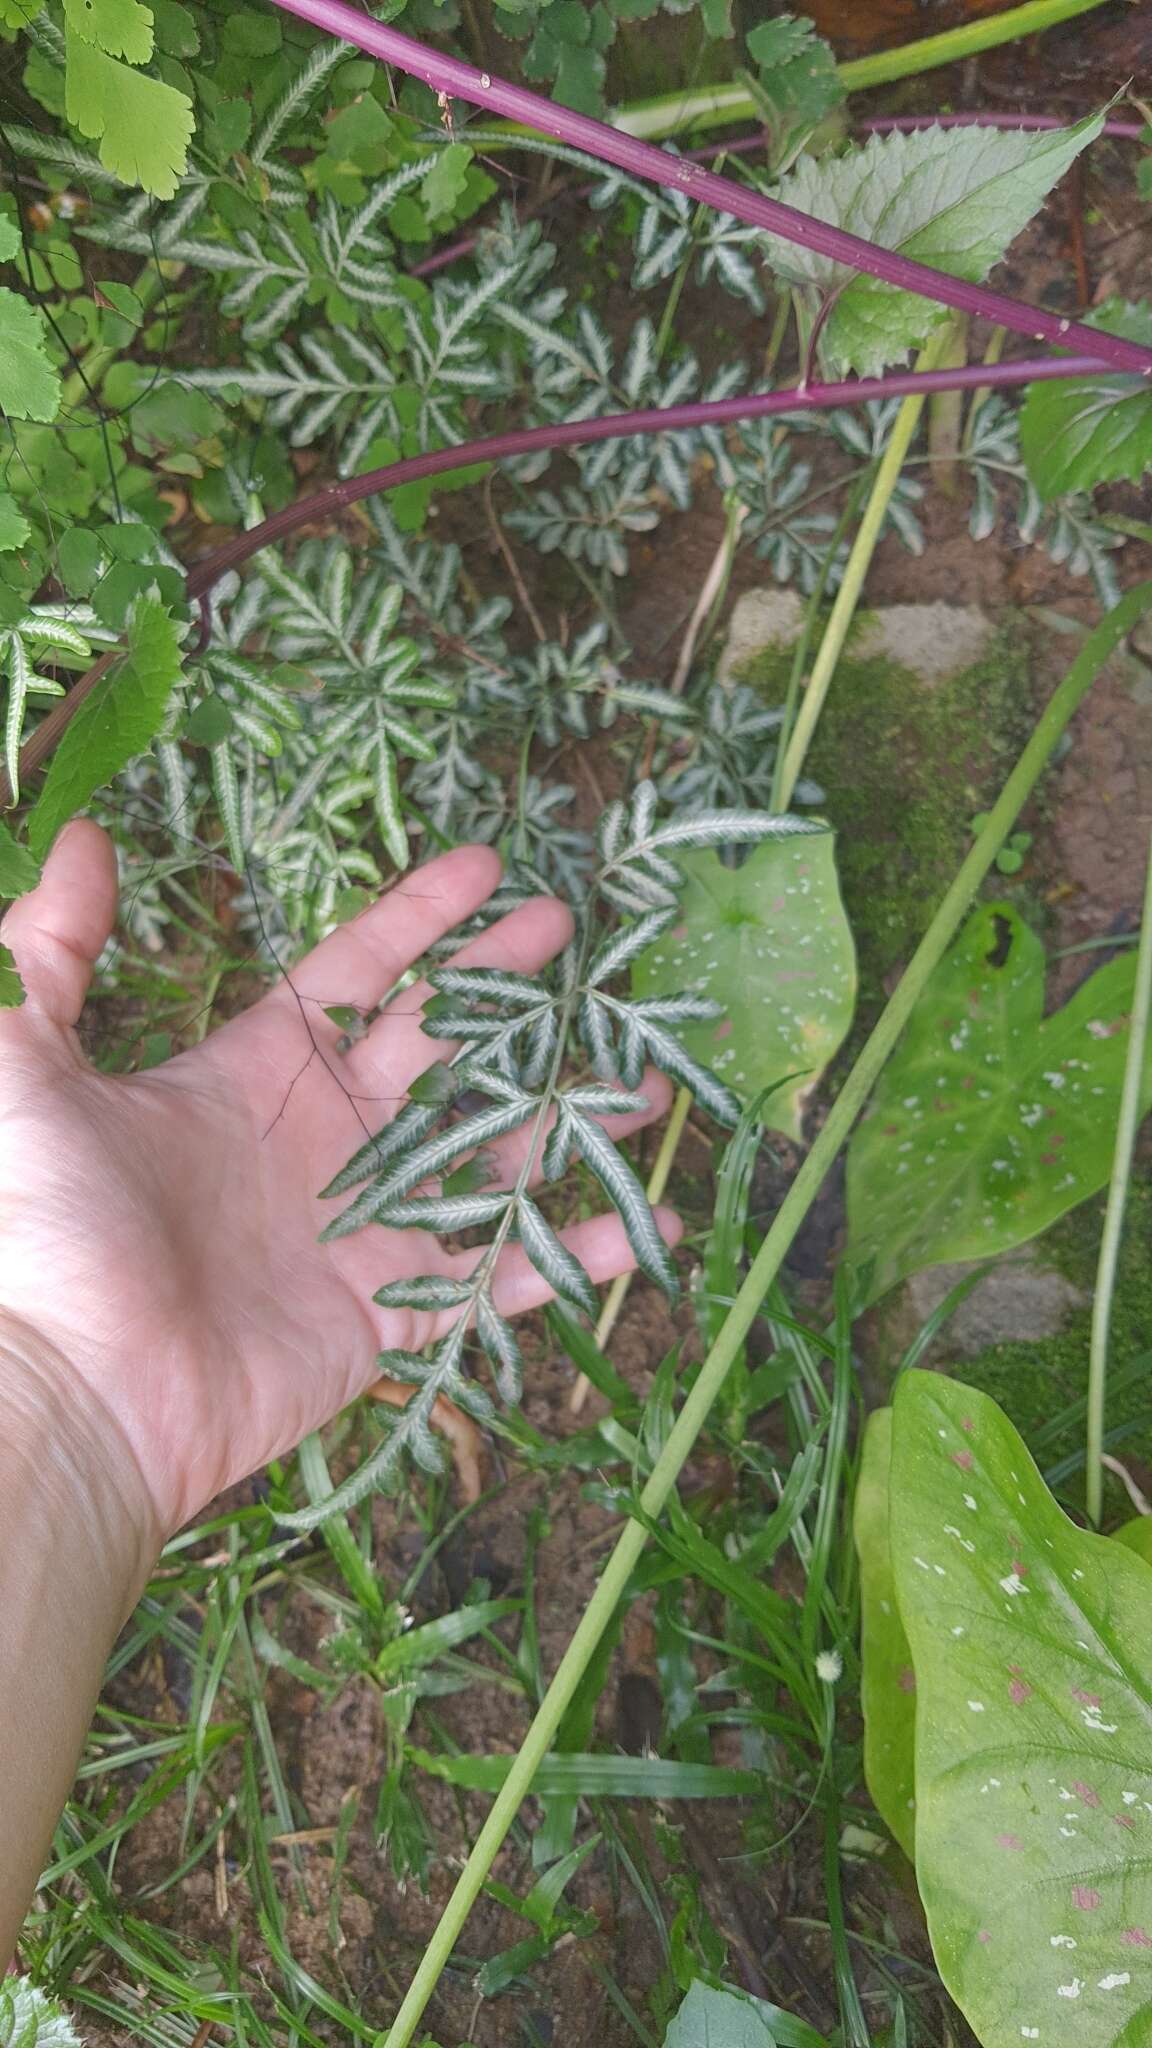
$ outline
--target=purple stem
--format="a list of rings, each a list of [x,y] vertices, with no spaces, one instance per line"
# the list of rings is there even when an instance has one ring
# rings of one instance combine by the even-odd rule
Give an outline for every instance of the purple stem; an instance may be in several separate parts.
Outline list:
[[[482,462],[492,462],[536,451],[646,434],[720,426],[748,418],[826,409],[869,400],[942,391],[999,387],[1101,374],[1098,358],[1061,356],[922,372],[903,371],[824,385],[796,386],[770,392],[517,429],[414,456],[351,477],[295,501],[255,526],[237,534],[189,569],[186,586],[189,599],[201,599],[228,571],[310,521],[327,519],[349,505],[399,485]]]
[[[943,273],[835,227],[678,157],[426,46],[396,30],[359,14],[342,0],[272,0],[276,6],[420,79],[447,101],[452,96],[544,133],[633,175],[673,189],[688,190],[694,199],[887,283],[1038,340],[1079,349],[1116,368],[1152,377],[1152,351],[1124,339],[1024,304],[992,290]]]
[[[933,126],[950,127],[981,126],[1006,130],[1017,129],[1047,131],[1067,125],[1056,116],[975,111],[943,115],[936,114],[866,119],[854,124],[864,132],[912,131]],[[476,232],[434,251],[410,267],[407,274],[418,277],[430,276],[474,253],[480,236]],[[684,152],[692,161],[706,162],[719,156],[752,154],[764,146],[764,134],[759,133],[714,143]],[[1146,132],[1141,124],[1106,119],[1101,130],[1103,136],[1138,141]],[[587,197],[596,187],[592,184],[568,189],[568,196],[578,199]]]

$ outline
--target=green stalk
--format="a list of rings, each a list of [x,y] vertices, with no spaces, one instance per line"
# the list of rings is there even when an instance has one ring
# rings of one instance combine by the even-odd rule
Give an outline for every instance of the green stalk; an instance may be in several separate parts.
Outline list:
[[[821,1186],[933,972],[1034,787],[1052,751],[1099,669],[1152,601],[1152,580],[1127,593],[1094,630],[1052,697],[842,1089],[783,1202],[672,1429],[639,1500],[649,1522],[661,1515],[726,1377]],[[638,1520],[625,1525],[424,1953],[412,1984],[380,2048],[407,2048],[504,1841],[645,1547],[648,1532]]]
[[[789,806],[784,796],[785,769],[808,652],[824,597],[830,573],[841,543],[857,512],[867,474],[866,470],[855,482],[846,500],[820,565],[817,579],[809,599],[800,635],[794,647],[782,710],[782,716],[768,808],[773,814],[782,814]],[[789,798],[794,787],[794,782],[789,787]]]
[[[1135,1139],[1141,1116],[1145,1061],[1152,1008],[1152,843],[1150,839],[1140,940],[1136,960],[1134,993],[1113,1163],[1097,1270],[1090,1338],[1086,1452],[1086,1510],[1090,1523],[1098,1528],[1103,1513],[1103,1445],[1109,1333]]]
[[[901,402],[892,431],[876,474],[793,728],[789,737],[774,790],[774,808],[786,813],[855,614],[888,507],[922,414],[924,398],[911,394]],[[949,322],[928,343],[917,358],[917,369],[933,369],[952,343],[953,329]]]
[[[893,49],[837,65],[838,75],[847,92],[863,90],[959,61],[994,46],[1043,30],[1102,5],[1104,0],[1026,0],[1026,4]],[[634,137],[653,141],[692,128],[700,130],[755,118],[758,110],[749,91],[734,83],[663,95],[623,107],[612,116],[613,125]]]

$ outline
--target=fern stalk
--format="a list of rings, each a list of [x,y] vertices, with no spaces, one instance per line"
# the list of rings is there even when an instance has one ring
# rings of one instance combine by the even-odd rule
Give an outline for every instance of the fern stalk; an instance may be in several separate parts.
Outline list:
[[[1103,1503],[1103,1445],[1109,1334],[1135,1139],[1141,1119],[1143,1077],[1152,1011],[1152,842],[1150,838],[1141,930],[1136,965],[1134,990],[1114,1156],[1098,1262],[1091,1323],[1087,1404],[1086,1465],[1086,1512],[1093,1527],[1100,1527]]]
[[[972,900],[1032,792],[1056,744],[1101,667],[1152,602],[1152,580],[1128,592],[1094,629],[1051,699],[838,1096],[823,1127],[785,1197],[656,1462],[638,1502],[647,1520],[655,1520],[663,1511],[735,1359],[824,1180]],[[407,2048],[509,1830],[626,1588],[648,1538],[641,1521],[626,1524],[473,1848],[382,2048]]]

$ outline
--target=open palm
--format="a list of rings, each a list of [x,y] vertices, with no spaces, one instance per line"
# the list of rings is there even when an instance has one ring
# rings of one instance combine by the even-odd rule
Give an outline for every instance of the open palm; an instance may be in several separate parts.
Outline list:
[[[491,850],[465,847],[413,872],[369,911],[328,938],[246,1014],[166,1065],[125,1079],[100,1075],[85,1062],[74,1031],[95,961],[114,924],[117,897],[114,849],[96,826],[78,821],[58,841],[39,887],[10,910],[3,929],[28,991],[25,1005],[0,1017],[0,1316],[18,1340],[85,1381],[133,1448],[164,1528],[171,1531],[222,1488],[298,1442],[374,1381],[380,1351],[420,1348],[449,1319],[376,1307],[371,1296],[384,1282],[417,1273],[465,1274],[476,1255],[448,1251],[429,1233],[372,1228],[325,1246],[317,1238],[334,1211],[316,1195],[366,1135],[394,1116],[415,1076],[450,1050],[419,1028],[428,987],[420,982],[393,999],[360,1042],[343,1053],[327,1005],[371,1011],[415,959],[484,903],[500,876]],[[541,898],[514,911],[461,952],[461,960],[536,973],[567,943],[571,918],[561,903]],[[619,1219],[606,1215],[572,1227],[565,1238],[595,1280],[609,1278],[633,1264]],[[539,1304],[548,1291],[520,1250],[509,1246],[498,1267],[495,1304],[509,1315]],[[648,1113],[609,1120],[616,1136],[642,1125],[667,1107],[668,1083],[647,1075]],[[495,1146],[503,1176],[516,1178],[531,1140],[524,1131]],[[660,1223],[671,1240],[676,1219],[664,1214]]]

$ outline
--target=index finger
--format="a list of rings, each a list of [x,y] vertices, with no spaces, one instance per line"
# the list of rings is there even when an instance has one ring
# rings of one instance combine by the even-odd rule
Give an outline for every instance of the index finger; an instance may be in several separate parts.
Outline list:
[[[500,858],[487,846],[474,845],[457,848],[408,873],[376,903],[322,941],[292,970],[291,981],[281,980],[249,1014],[269,1018],[279,1010],[298,1015],[300,1001],[330,1006],[341,1005],[364,1011],[374,1008],[404,973],[428,948],[474,914],[493,892],[501,876]]]

